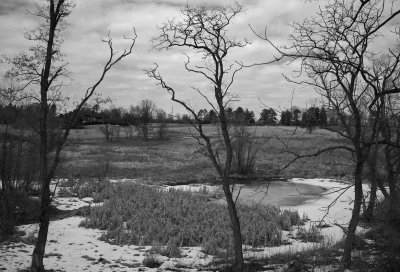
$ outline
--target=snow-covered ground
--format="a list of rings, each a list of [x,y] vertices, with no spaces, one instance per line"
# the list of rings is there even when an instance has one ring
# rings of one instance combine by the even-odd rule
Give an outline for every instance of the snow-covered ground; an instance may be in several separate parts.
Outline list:
[[[82,217],[71,217],[64,219],[51,222],[46,251],[46,256],[44,262],[46,269],[76,272],[77,271],[91,271],[95,272],[102,271],[138,271],[150,247],[128,246],[123,246],[111,245],[98,239],[103,232],[99,230],[88,229],[79,227]],[[22,243],[14,243],[11,245],[4,244],[0,246],[0,270],[13,271],[29,267],[33,246]],[[184,266],[193,266],[193,272],[196,266],[208,264],[211,260],[211,256],[205,256],[200,250],[200,248],[183,248],[183,254],[188,256],[178,259],[169,259],[161,256],[157,256],[160,260],[164,262],[161,269],[165,269],[169,267]],[[27,232],[25,238],[33,233],[37,233],[38,229],[38,225],[26,225],[19,227],[19,230]],[[140,271],[157,271],[157,269],[144,268]]]
[[[315,200],[307,200],[304,204],[294,207],[280,207],[283,208],[293,208],[297,209],[300,215],[304,214],[314,222],[319,223],[322,219],[324,223],[329,225],[332,227],[324,228],[323,227],[322,232],[327,239],[334,242],[340,240],[344,234],[342,229],[335,224],[338,224],[346,228],[351,218],[353,203],[352,199],[354,195],[354,187],[348,184],[326,179],[292,179],[292,182],[297,183],[321,186],[327,190],[321,197]]]
[[[81,199],[74,197],[61,197],[53,199],[53,203],[58,209],[63,210],[75,210],[92,204],[93,202],[93,198],[89,197],[88,197]]]
[[[176,267],[190,267],[183,271],[197,271],[212,262],[213,258],[202,253],[200,248],[182,248],[182,258],[168,258],[157,255],[156,258],[163,262],[161,268],[147,268],[142,265],[143,260],[149,255],[148,251],[151,247],[127,246],[112,245],[99,240],[103,231],[78,227],[84,217],[72,217],[51,222],[46,250],[46,256],[44,261],[46,269],[70,271],[162,271]],[[295,184],[304,184],[320,186],[327,189],[321,196],[297,206],[281,207],[299,211],[300,215],[305,214],[313,221],[318,221],[324,218],[325,223],[333,226],[322,230],[329,240],[336,241],[342,238],[344,232],[335,224],[347,224],[350,219],[352,204],[351,197],[354,192],[352,187],[346,191],[339,197],[326,216],[326,208],[342,193],[342,189],[347,188],[347,184],[325,179],[294,179],[290,181]],[[0,270],[15,271],[29,267],[33,246],[20,242],[18,243],[0,244]],[[263,257],[286,251],[300,251],[317,245],[293,240],[292,244],[279,247],[259,249],[255,252],[246,251],[245,257]],[[76,198],[56,198],[54,202],[59,209],[66,210],[76,209],[91,204],[93,199],[88,198],[80,200]],[[218,186],[211,186],[185,185],[174,189],[215,192],[219,190]],[[23,238],[28,239],[37,234],[38,224],[30,224],[17,227],[26,234]],[[127,182],[134,180],[123,180]]]

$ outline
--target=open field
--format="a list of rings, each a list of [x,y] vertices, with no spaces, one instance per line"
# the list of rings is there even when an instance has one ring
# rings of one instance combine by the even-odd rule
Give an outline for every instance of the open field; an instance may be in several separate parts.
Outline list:
[[[197,141],[190,135],[195,133],[194,129],[188,125],[170,125],[166,140],[151,139],[147,142],[135,136],[129,138],[125,137],[124,127],[121,128],[120,138],[112,142],[107,142],[100,130],[99,126],[90,126],[80,130],[71,131],[71,140],[64,153],[64,161],[58,173],[59,177],[68,178],[75,178],[107,176],[111,178],[134,178],[153,183],[170,183],[213,182],[217,176],[208,158],[201,154],[202,150]],[[288,151],[304,154],[309,154],[326,147],[338,144],[344,144],[344,140],[334,133],[318,129],[310,135],[305,129],[290,127],[264,127],[248,127],[248,131],[254,131],[256,144],[258,151],[256,163],[256,174],[265,177],[272,177],[279,176],[287,178],[292,177],[309,178],[322,177],[326,178],[343,179],[350,174],[351,164],[350,155],[344,151],[337,151],[323,154],[318,157],[299,160],[288,167],[283,171],[277,171],[288,163],[293,157]],[[215,125],[207,125],[204,130],[218,143],[218,132]]]

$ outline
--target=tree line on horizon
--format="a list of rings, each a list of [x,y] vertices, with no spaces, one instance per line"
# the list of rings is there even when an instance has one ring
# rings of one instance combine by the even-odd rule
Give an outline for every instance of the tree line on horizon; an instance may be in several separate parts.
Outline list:
[[[153,101],[146,99],[140,101],[137,105],[131,105],[128,107],[116,107],[112,105],[106,108],[101,108],[100,104],[89,104],[82,108],[73,127],[78,128],[86,125],[105,124],[118,125],[122,126],[135,125],[141,123],[164,123],[189,124],[194,122],[193,117],[187,114],[168,114],[164,109],[158,108]],[[284,126],[298,126],[307,127],[311,126],[315,127],[322,126],[338,126],[338,119],[334,112],[326,110],[324,106],[314,106],[304,109],[295,106],[290,109],[286,109],[280,112],[271,108],[264,108],[256,119],[254,111],[239,106],[235,109],[227,106],[226,113],[229,122],[233,124],[256,125],[262,126],[266,125],[273,126],[279,125]],[[29,120],[39,113],[39,105],[34,103],[21,105],[9,104],[0,101],[0,124],[12,124],[21,123],[23,119]],[[197,111],[197,116],[203,124],[216,124],[218,121],[218,115],[213,109],[209,110],[204,108]],[[58,118],[61,124],[68,121],[74,112],[59,113],[56,109],[56,107],[53,103],[50,112],[54,118]]]

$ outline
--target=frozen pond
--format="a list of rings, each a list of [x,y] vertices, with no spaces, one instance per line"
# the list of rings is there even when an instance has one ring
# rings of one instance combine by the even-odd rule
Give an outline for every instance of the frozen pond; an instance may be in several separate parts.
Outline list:
[[[294,182],[272,181],[273,182],[245,185],[237,185],[233,194],[235,198],[239,192],[238,203],[249,204],[269,204],[277,206],[296,206],[316,201],[321,198],[327,189],[321,186]]]
[[[345,183],[327,179],[292,179],[287,182],[273,182],[263,184],[237,185],[234,191],[234,200],[239,192],[238,203],[247,204],[269,204],[278,206],[283,209],[297,210],[300,216],[305,215],[315,224],[323,223],[332,226],[321,231],[330,241],[339,241],[343,236],[343,231],[338,225],[346,227],[350,219],[353,205],[352,200],[354,193],[354,188]],[[225,204],[225,199],[221,199],[217,201]]]

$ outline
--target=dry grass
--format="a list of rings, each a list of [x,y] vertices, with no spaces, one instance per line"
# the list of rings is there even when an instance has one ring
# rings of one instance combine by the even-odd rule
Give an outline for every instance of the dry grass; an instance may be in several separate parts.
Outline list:
[[[209,254],[229,254],[232,240],[228,215],[223,205],[217,205],[209,200],[209,196],[198,193],[194,193],[175,190],[166,191],[150,186],[126,183],[119,184],[115,183],[105,188],[101,194],[100,201],[104,201],[103,205],[89,209],[87,218],[80,224],[86,227],[95,228],[106,230],[103,236],[104,240],[112,243],[121,244],[150,245],[158,244],[169,251],[168,255],[178,255],[170,251],[175,247],[182,246],[202,246],[204,251]],[[276,207],[268,205],[261,206],[257,205],[237,205],[238,213],[241,223],[241,229],[244,244],[254,247],[265,246],[275,246],[283,243],[281,228],[289,228],[302,223],[300,217],[296,211],[281,211]]]
[[[81,177],[97,178],[103,174],[104,156],[110,163],[106,176],[112,178],[135,178],[154,183],[161,182],[161,183],[172,182],[182,183],[198,181],[213,181],[218,176],[208,158],[201,154],[201,149],[196,139],[190,136],[196,132],[189,125],[171,125],[168,132],[169,138],[165,140],[151,140],[146,142],[137,137],[129,138],[122,137],[119,141],[107,142],[100,131],[99,127],[91,126],[72,132],[70,145],[65,149],[63,162],[57,175],[64,177],[83,178]],[[304,154],[311,153],[326,147],[344,143],[343,139],[333,133],[317,129],[310,135],[305,129],[288,127],[249,127],[256,135],[256,141],[264,142],[257,155],[255,168],[258,175],[275,176],[278,170],[288,163],[294,157],[288,151]],[[342,178],[350,173],[351,167],[351,156],[347,153],[338,151],[324,154],[316,158],[303,159],[296,162],[278,174],[284,177],[295,177],[312,178],[316,177],[333,178]],[[205,127],[206,133],[213,136],[214,142],[218,145],[218,131],[216,126],[209,125]]]

